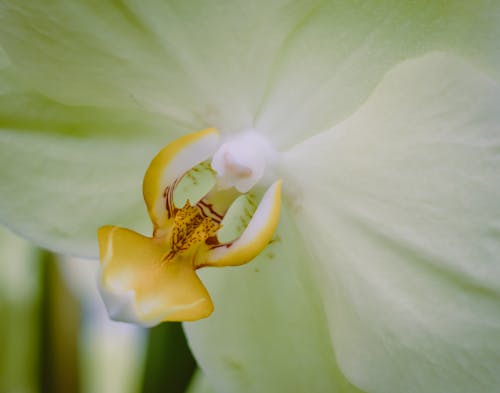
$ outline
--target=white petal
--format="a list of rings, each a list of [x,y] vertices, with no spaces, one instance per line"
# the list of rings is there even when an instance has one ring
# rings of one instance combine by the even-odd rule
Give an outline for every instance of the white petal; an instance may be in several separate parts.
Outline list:
[[[72,107],[58,103],[34,92],[25,90],[8,69],[3,69],[0,78],[0,221],[15,231],[43,246],[59,252],[83,256],[97,256],[96,229],[106,223],[114,223],[150,233],[151,227],[144,205],[141,189],[144,174],[150,161],[159,148],[184,131],[165,118],[137,109],[126,112],[92,107]]]
[[[166,115],[189,127],[194,131],[209,126],[215,126],[223,131],[244,129],[252,126],[255,113],[266,90],[275,60],[290,31],[314,5],[304,2],[278,1],[270,2],[262,0],[249,2],[224,1],[215,3],[201,0],[185,2],[148,1],[102,2],[93,3],[59,0],[47,4],[29,0],[22,2],[6,1],[0,13],[0,38],[13,62],[23,74],[25,82],[49,96],[65,103],[84,105],[99,105],[125,108],[143,107]]]
[[[288,168],[296,183],[295,193],[297,216],[305,237],[319,260],[318,275],[323,278],[323,295],[328,308],[330,332],[340,366],[352,383],[372,393],[429,392],[493,392],[500,386],[500,156],[500,84],[452,55],[432,53],[399,65],[389,72],[362,108],[341,124],[297,147],[288,157]]]
[[[391,1],[384,4],[376,3],[280,1],[219,1],[215,4],[201,0],[178,2],[130,0],[118,3],[100,2],[92,5],[85,2],[57,0],[47,4],[34,0],[5,0],[0,15],[0,38],[14,64],[23,74],[24,82],[58,101],[82,105],[100,105],[126,109],[141,107],[161,113],[194,130],[213,125],[223,131],[238,131],[254,126],[273,135],[277,147],[289,146],[332,125],[352,112],[367,96],[386,70],[402,59],[433,49],[449,50],[467,56],[498,75],[500,60],[497,49],[499,4],[486,1],[465,1],[424,3]]]
[[[420,2],[397,1],[375,2],[324,1],[317,3],[316,7],[306,14],[289,34],[274,68],[274,76],[257,117],[255,127],[272,135],[276,147],[281,148],[292,146],[308,137],[330,128],[350,115],[361,105],[388,70],[401,61],[434,50],[445,50],[464,56],[500,78],[500,55],[497,38],[500,33],[500,3],[488,1],[446,1]]]
[[[277,238],[252,262],[236,269],[199,269],[199,275],[209,290],[216,308],[211,317],[195,323],[184,323],[190,345],[200,366],[216,392],[220,393],[247,392],[350,392],[355,391],[340,373],[336,365],[315,284],[308,265],[309,257],[296,230],[285,209],[283,209]]]
[[[206,126],[216,126],[224,132],[255,128],[269,136],[276,148],[290,146],[348,116],[369,94],[383,73],[397,61],[430,48],[445,48],[465,56],[493,74],[498,75],[499,3],[458,1],[450,3],[388,2],[384,6],[374,3],[358,5],[339,2],[314,3],[297,1],[207,2],[201,0],[176,3],[153,1],[100,2],[93,4],[75,1],[56,0],[51,2],[5,0],[0,11],[0,40],[21,79],[14,84],[28,86],[29,95],[1,98],[2,146],[7,146],[2,165],[16,157],[31,164],[0,173],[2,200],[14,201],[13,205],[0,206],[0,219],[15,230],[50,248],[79,255],[95,255],[90,229],[111,221],[107,217],[121,217],[116,223],[122,225],[134,224],[141,211],[136,179],[156,150],[180,132],[195,131]],[[113,169],[121,176],[110,180],[111,168],[101,171],[109,162],[103,151],[82,140],[99,133],[116,141],[115,157],[126,157],[127,168]],[[69,199],[68,189],[79,195],[101,188],[103,184],[121,195],[111,199],[108,192],[100,194],[98,202],[81,212],[69,205],[86,206]],[[39,153],[54,145],[59,148],[72,176],[58,171],[49,173],[47,162],[55,163],[55,158]],[[18,181],[28,178],[30,172],[62,185],[57,193],[45,184]],[[72,139],[60,142],[54,137],[53,130],[71,135]],[[15,153],[7,143],[18,135],[20,139]],[[139,143],[120,145],[132,135],[140,139]],[[25,224],[27,206],[34,209],[30,223]],[[85,165],[71,157],[71,151],[88,161]],[[9,63],[2,50],[0,64],[2,68]],[[28,132],[37,133],[28,147]],[[149,118],[153,118],[156,132],[152,134]],[[23,208],[15,201],[22,192]],[[124,218],[125,212],[133,212],[134,218]],[[159,137],[159,129],[169,137]],[[0,92],[4,94],[3,76]],[[139,223],[134,229],[145,229]]]
[[[155,147],[116,143],[107,141],[83,140],[78,138],[41,135],[35,132],[20,132],[1,130],[0,135],[0,180],[0,188],[2,196],[0,203],[0,215],[9,227],[41,245],[61,252],[85,256],[97,256],[96,232],[98,227],[107,222],[116,223],[149,232],[151,227],[143,203],[141,192],[142,177],[148,162],[146,157],[154,154]],[[116,157],[128,157],[122,161]]]

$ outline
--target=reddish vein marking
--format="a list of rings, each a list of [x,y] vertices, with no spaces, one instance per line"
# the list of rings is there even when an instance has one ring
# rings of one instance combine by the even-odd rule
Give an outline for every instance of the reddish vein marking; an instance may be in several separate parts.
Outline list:
[[[213,209],[213,205],[207,203],[202,200],[201,199],[198,203],[198,205],[200,205],[202,209],[208,209],[208,211],[215,217],[211,217],[216,221],[217,221],[221,222],[224,216],[218,213]]]

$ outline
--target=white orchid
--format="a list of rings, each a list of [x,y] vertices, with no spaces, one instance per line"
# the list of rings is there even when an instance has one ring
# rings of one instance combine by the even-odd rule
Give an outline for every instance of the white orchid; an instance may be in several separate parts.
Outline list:
[[[103,293],[117,316],[149,325],[164,320],[189,296],[207,306],[194,315],[177,315],[171,319],[195,319],[215,312],[204,320],[184,324],[190,344],[203,371],[217,392],[425,392],[491,392],[500,389],[500,49],[500,3],[457,1],[412,2],[274,1],[239,2],[167,1],[86,2],[1,1],[0,43],[5,51],[2,61],[0,160],[0,219],[15,231],[56,251],[81,256],[97,257],[96,229],[106,224],[100,236],[103,265]],[[156,231],[147,243],[160,239],[179,254],[185,244],[173,241],[172,232],[191,225],[189,208],[200,202],[221,204],[223,188],[233,190],[232,202],[238,194],[260,196],[269,189],[245,231],[218,237],[221,221],[208,221],[201,234],[190,228],[187,244],[202,248],[202,266],[220,260],[208,239],[230,248],[245,236],[250,236],[252,262],[236,268],[199,269],[200,282],[191,267],[185,270],[196,287],[181,280],[164,288],[154,274],[116,270],[107,277],[107,266],[122,266],[132,247],[117,259],[113,241],[130,244],[116,225],[149,235],[152,231],[141,194],[142,176],[159,150],[161,165],[152,164],[145,179],[145,200]],[[174,195],[192,167],[208,175],[207,187]],[[198,149],[172,149],[193,137],[198,141],[209,135],[215,139]],[[179,202],[163,205],[163,191],[168,188]],[[250,258],[231,256],[223,265],[241,264]],[[158,297],[170,298],[173,286],[177,301],[163,305]],[[184,213],[166,226],[163,215]],[[274,222],[280,210],[280,222],[274,235]],[[230,217],[230,201],[221,210]],[[249,235],[254,218],[260,223]]]

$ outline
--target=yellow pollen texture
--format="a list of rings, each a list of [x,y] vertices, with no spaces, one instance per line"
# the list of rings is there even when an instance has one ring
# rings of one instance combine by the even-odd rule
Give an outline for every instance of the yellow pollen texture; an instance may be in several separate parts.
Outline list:
[[[175,216],[170,238],[170,245],[173,252],[178,253],[184,252],[192,248],[193,246],[202,244],[209,238],[215,236],[217,231],[220,227],[220,224],[213,219],[204,215],[201,209],[197,206],[191,206],[187,201],[185,206],[176,213]]]

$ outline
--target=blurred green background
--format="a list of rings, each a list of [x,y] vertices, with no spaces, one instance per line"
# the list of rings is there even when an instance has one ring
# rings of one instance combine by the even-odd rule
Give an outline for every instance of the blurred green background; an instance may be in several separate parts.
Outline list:
[[[99,261],[83,260],[56,255],[33,245],[0,227],[0,335],[0,393],[116,393],[177,392],[201,393],[209,390],[187,345],[181,324],[175,323],[165,323],[151,330],[109,320],[103,304],[98,295],[96,281]]]

